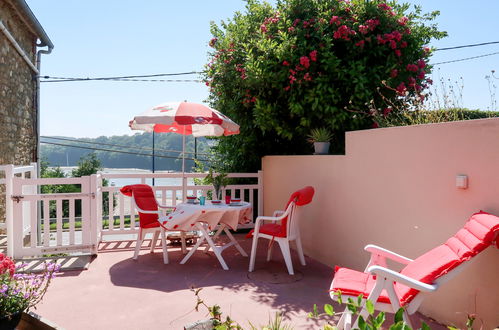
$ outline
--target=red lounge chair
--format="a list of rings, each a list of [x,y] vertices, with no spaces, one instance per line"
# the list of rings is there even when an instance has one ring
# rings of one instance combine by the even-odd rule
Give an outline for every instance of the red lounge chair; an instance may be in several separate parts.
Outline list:
[[[174,207],[159,205],[152,189],[149,185],[143,184],[136,184],[122,187],[120,190],[124,195],[132,197],[133,205],[139,212],[139,224],[140,226],[133,258],[135,260],[138,258],[139,252],[144,238],[147,233],[153,233],[150,252],[154,251],[159,234],[161,234],[164,264],[168,264],[168,252],[167,252],[165,228],[161,226],[158,220],[160,215],[164,215],[162,209],[171,209]],[[186,252],[185,233],[181,231],[182,251],[185,255]]]
[[[499,233],[499,218],[485,212],[480,212],[472,215],[463,228],[443,244],[427,252],[414,260],[402,256],[374,245],[367,245],[364,249],[372,254],[364,273],[336,266],[335,274],[330,288],[330,295],[333,300],[337,300],[336,292],[341,292],[342,299],[355,298],[361,294],[374,303],[376,310],[394,313],[401,307],[405,307],[404,320],[412,328],[408,315],[413,314],[417,310],[428,293],[438,290],[439,286],[452,278],[468,265],[470,259],[496,241]],[[351,329],[351,314],[346,308],[338,324],[339,329]],[[386,258],[407,265],[399,272],[388,269],[386,263]],[[363,308],[360,315],[366,318],[368,312]],[[357,321],[353,326],[357,327]]]
[[[292,194],[286,206],[285,211],[275,211],[273,217],[258,216],[255,222],[255,228],[249,233],[249,237],[253,236],[252,247],[249,268],[249,272],[253,272],[255,262],[256,250],[259,238],[265,238],[270,240],[267,257],[268,262],[271,258],[273,244],[275,240],[279,245],[283,254],[289,274],[294,275],[290,251],[289,242],[294,240],[296,244],[298,254],[302,265],[306,265],[296,218],[296,210],[298,206],[302,206],[308,204],[312,201],[314,194],[314,187],[308,186],[299,190]],[[272,223],[262,224],[262,221],[272,221]]]

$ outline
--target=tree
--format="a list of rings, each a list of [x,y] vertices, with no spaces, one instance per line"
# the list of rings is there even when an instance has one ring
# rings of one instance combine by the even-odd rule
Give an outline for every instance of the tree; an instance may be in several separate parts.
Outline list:
[[[425,98],[424,90],[430,82],[426,77],[431,68],[427,63],[432,50],[424,47],[431,39],[445,37],[445,32],[439,32],[435,24],[424,25],[437,17],[438,12],[422,15],[418,6],[413,13],[405,14],[410,6],[377,0],[368,1],[362,0],[345,1],[339,0],[288,0],[278,1],[275,8],[267,3],[261,3],[256,0],[247,0],[246,13],[236,13],[231,21],[211,25],[212,38],[209,45],[213,47],[205,75],[206,84],[210,87],[209,101],[213,107],[220,110],[241,125],[241,135],[221,138],[215,149],[219,158],[225,162],[224,169],[231,171],[254,171],[259,169],[262,155],[310,153],[311,149],[306,138],[313,128],[326,127],[335,134],[337,151],[343,149],[341,143],[344,131],[376,127],[376,118],[389,116],[398,111],[405,111]]]

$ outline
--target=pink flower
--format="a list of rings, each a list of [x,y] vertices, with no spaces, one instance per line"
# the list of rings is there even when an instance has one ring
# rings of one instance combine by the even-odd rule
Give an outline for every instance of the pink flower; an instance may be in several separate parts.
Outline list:
[[[396,56],[399,57],[402,55],[401,51],[398,49],[397,49],[394,51]]]
[[[404,16],[404,17],[399,18],[398,21],[399,25],[404,26],[405,26],[408,20],[408,18]]]
[[[390,112],[391,114],[392,108],[390,107],[386,107],[388,108],[384,108],[383,112],[383,116],[387,116]]]
[[[286,91],[290,91],[288,90],[292,87],[289,86],[288,86],[284,87],[285,92]]]
[[[418,68],[422,69],[426,67],[426,62],[422,59],[420,59],[417,63]]]
[[[425,78],[426,72],[424,71],[422,71],[418,73],[417,78],[421,80]]]
[[[304,76],[304,80],[309,81],[313,80],[312,79],[312,78],[309,73],[306,73]]]
[[[378,5],[378,9],[379,8],[383,10],[388,11],[392,9],[393,8],[389,6],[385,3],[381,3]]]
[[[359,25],[359,32],[363,34],[367,34],[369,30],[369,27],[365,25]]]
[[[397,47],[397,45],[395,41],[394,40],[390,40],[389,42],[390,44],[390,48],[392,49],[396,49]]]
[[[330,20],[329,24],[331,24],[335,23],[336,25],[340,25],[341,23],[341,21],[339,17],[337,16],[332,16],[331,20]]]
[[[380,24],[380,23],[379,19],[370,19],[365,22],[369,29],[372,31],[376,28],[376,26]]]
[[[353,32],[349,27],[345,25],[341,25],[338,29],[338,30],[334,32],[333,37],[333,38],[338,39],[350,40],[349,36],[350,34],[354,34],[354,30]]]
[[[423,50],[425,54],[428,54],[430,52],[430,48],[428,47],[424,47]]]
[[[216,43],[218,40],[217,38],[212,38],[209,43],[210,48],[211,47],[214,47]]]
[[[285,60],[285,61],[282,62],[282,65],[284,66],[288,66],[291,64],[289,62]]]
[[[289,27],[288,30],[288,32],[292,32],[296,29],[293,27]]]
[[[411,77],[409,77],[408,80],[408,86],[414,88],[416,87],[416,82],[415,78]]]
[[[308,68],[309,68],[310,64],[310,61],[308,57],[306,56],[302,56],[300,59],[300,63],[303,67]]]
[[[396,90],[398,95],[403,96],[404,96],[406,91],[407,91],[407,89],[404,82],[402,82],[397,86]]]
[[[390,76],[390,77],[394,78],[397,77],[398,73],[398,70],[397,69],[393,69],[392,71],[391,69]]]
[[[266,33],[268,30],[267,31],[267,26],[264,24],[263,23],[260,27],[262,33]]]
[[[293,23],[293,26],[296,27],[299,23],[301,20],[299,19],[295,19]]]
[[[414,64],[408,64],[406,67],[407,71],[416,72],[418,71],[418,66]]]
[[[311,60],[315,62],[317,59],[317,50],[314,50],[310,52],[309,55]]]
[[[292,84],[296,81],[296,77],[292,75],[291,76],[290,74],[289,79],[290,84]]]
[[[408,44],[407,43],[406,41],[402,41],[400,44],[400,48],[406,48]]]
[[[387,41],[384,39],[383,38],[381,35],[377,35],[376,38],[378,42],[378,44],[385,44]]]
[[[365,41],[363,40],[358,41],[356,44],[355,42],[355,46],[357,46],[361,48],[363,48],[365,43]]]

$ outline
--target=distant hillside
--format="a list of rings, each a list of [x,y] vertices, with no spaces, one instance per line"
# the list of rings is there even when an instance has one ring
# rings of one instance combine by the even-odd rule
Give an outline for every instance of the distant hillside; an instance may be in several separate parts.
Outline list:
[[[94,151],[105,168],[134,168],[151,169],[152,161],[152,133],[138,133],[132,136],[127,135],[106,137],[90,138],[52,137],[42,137],[41,154],[42,159],[47,160],[51,166],[75,166],[81,157]],[[178,152],[182,150],[182,136],[175,134],[161,134],[155,133],[155,169],[160,170],[181,170],[181,156]],[[194,158],[194,148],[195,142],[193,136],[186,136],[186,151],[192,153],[186,154],[186,168],[187,170],[195,163],[187,158]],[[209,149],[207,138],[197,138],[198,159],[203,160],[207,158],[206,154]],[[85,147],[80,148],[75,146]]]

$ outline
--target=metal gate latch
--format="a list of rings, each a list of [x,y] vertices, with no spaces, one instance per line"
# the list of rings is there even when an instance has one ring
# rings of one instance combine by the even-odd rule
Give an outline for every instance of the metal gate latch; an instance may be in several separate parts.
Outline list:
[[[11,199],[15,201],[17,203],[19,203],[21,200],[22,199],[25,197],[21,195],[17,195],[15,196],[11,196]]]

